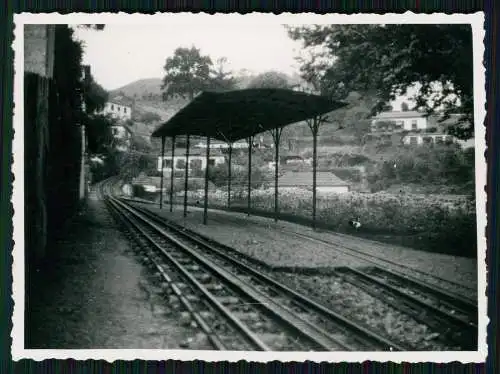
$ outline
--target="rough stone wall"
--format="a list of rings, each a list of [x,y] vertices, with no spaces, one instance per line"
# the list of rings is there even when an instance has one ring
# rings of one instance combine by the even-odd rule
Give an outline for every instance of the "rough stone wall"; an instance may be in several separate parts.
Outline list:
[[[24,46],[24,61],[25,65],[24,84],[24,109],[25,113],[24,130],[25,157],[25,240],[27,261],[42,259],[45,255],[47,237],[47,210],[46,181],[47,169],[46,160],[49,147],[49,140],[48,102],[50,81],[53,73],[54,49],[54,26],[48,25],[25,25]]]

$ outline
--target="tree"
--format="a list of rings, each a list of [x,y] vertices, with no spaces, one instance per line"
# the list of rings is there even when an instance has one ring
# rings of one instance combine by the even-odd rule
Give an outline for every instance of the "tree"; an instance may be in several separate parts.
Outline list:
[[[83,125],[85,125],[88,142],[88,149],[91,154],[108,154],[112,148],[113,138],[111,130],[116,121],[111,117],[98,114],[96,115],[89,115],[84,117]]]
[[[209,88],[216,91],[224,91],[234,89],[236,85],[237,81],[233,76],[232,72],[226,70],[225,66],[227,63],[227,58],[223,57],[217,60],[215,68],[211,70],[210,82],[209,83]]]
[[[274,71],[270,71],[258,75],[249,82],[247,88],[285,88],[283,89],[291,88],[288,78],[285,74],[278,72]]]
[[[83,82],[83,88],[85,99],[86,109],[87,113],[93,113],[99,111],[103,109],[109,97],[109,93],[100,85],[94,80],[92,75],[88,81],[89,82]]]
[[[164,68],[165,74],[161,88],[163,92],[163,99],[166,100],[176,95],[192,100],[196,94],[208,88],[210,84],[210,71],[212,64],[212,59],[208,56],[201,55],[200,50],[194,47],[188,48],[180,47],[175,50],[173,56],[166,59]]]
[[[105,28],[105,24],[81,24],[83,25],[78,25],[78,27],[89,29],[91,29],[101,31]]]
[[[423,25],[393,24],[389,25],[321,25],[294,27],[288,27],[289,36],[295,40],[301,40],[305,48],[312,48],[310,59],[302,59],[302,77],[315,85],[318,90],[337,99],[343,99],[351,90],[375,96],[379,99],[372,109],[372,115],[380,111],[385,103],[395,99],[396,95],[406,93],[408,88],[421,84],[415,99],[417,108],[425,109],[429,114],[440,108],[444,108],[444,120],[452,113],[458,111],[463,114],[460,124],[449,129],[451,134],[463,139],[473,136],[473,89],[472,34],[470,25],[445,25],[441,24]],[[441,94],[436,96],[436,88],[441,88]]]

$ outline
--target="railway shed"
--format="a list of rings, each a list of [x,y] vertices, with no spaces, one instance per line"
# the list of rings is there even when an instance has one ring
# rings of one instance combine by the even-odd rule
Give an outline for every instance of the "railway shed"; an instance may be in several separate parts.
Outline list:
[[[162,160],[165,156],[165,137],[173,137],[171,153],[175,153],[175,137],[186,136],[186,148],[184,208],[184,217],[187,213],[187,199],[188,167],[190,136],[205,136],[207,141],[206,156],[208,161],[210,154],[210,138],[227,142],[229,146],[228,159],[228,209],[231,203],[231,164],[232,146],[234,142],[244,139],[248,139],[248,215],[250,215],[251,199],[251,169],[253,136],[268,131],[272,134],[275,152],[275,160],[279,161],[279,148],[282,131],[284,126],[306,120],[313,136],[313,226],[315,226],[316,214],[316,177],[317,155],[317,137],[320,125],[325,121],[324,114],[334,111],[347,105],[347,103],[331,100],[327,97],[286,89],[256,88],[221,92],[202,92],[187,105],[179,111],[168,121],[160,126],[153,132],[152,137],[162,138]],[[205,190],[203,224],[207,223],[209,168],[205,168]],[[278,218],[278,162],[276,162],[275,173],[275,222]],[[170,208],[171,212],[173,201],[172,188],[170,188]],[[163,167],[161,173],[161,189],[163,192]],[[160,208],[163,203],[163,196],[160,200]],[[174,183],[172,177],[170,183]]]

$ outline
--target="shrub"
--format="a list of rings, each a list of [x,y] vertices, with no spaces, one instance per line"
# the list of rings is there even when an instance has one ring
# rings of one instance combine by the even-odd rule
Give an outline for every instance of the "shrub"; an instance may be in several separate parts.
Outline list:
[[[474,201],[463,198],[449,199],[441,195],[390,194],[382,192],[369,194],[350,192],[350,193],[321,196],[317,198],[317,220],[331,228],[340,231],[349,231],[348,220],[359,216],[363,224],[363,233],[381,235],[418,236],[421,249],[464,256],[474,256],[476,252],[476,219]],[[298,188],[281,191],[279,195],[279,210],[281,214],[291,215],[303,220],[310,220],[312,215],[312,192]],[[270,213],[274,212],[274,189],[253,189],[252,194],[252,208],[262,210]],[[232,192],[232,207],[245,207],[247,203],[247,193],[245,188]],[[219,191],[209,194],[210,204],[221,207],[226,207],[227,191]]]

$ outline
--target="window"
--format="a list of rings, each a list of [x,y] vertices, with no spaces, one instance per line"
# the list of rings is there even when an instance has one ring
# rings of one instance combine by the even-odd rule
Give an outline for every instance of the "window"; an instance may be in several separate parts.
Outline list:
[[[114,110],[114,106],[115,105],[111,104],[111,110]]]
[[[416,130],[417,128],[417,120],[412,120],[411,122],[411,126],[412,130]]]
[[[169,170],[172,166],[172,160],[170,159],[164,159],[163,162],[163,168],[169,168]]]
[[[418,144],[418,138],[414,136],[413,136],[409,138],[410,140],[410,144],[415,145],[413,144]]]
[[[176,163],[176,168],[179,169],[184,169],[185,167],[185,160],[183,159],[178,159]]]
[[[395,130],[402,130],[404,126],[404,122],[400,120],[399,121],[395,121],[394,126]]]
[[[438,143],[442,143],[444,142],[444,138],[446,137],[443,136],[436,136],[435,138],[435,142]]]
[[[124,108],[124,113],[127,113],[127,108]]]
[[[208,164],[210,166],[215,166],[215,160],[214,158],[210,158]]]
[[[193,159],[191,160],[190,161],[190,168],[193,169],[197,170],[201,170],[202,166],[202,162],[201,159]]]
[[[121,107],[117,106],[117,110],[120,111],[121,109]]]
[[[427,144],[432,143],[432,139],[433,141],[432,137],[428,136],[424,136],[426,137],[423,137],[423,142]]]

